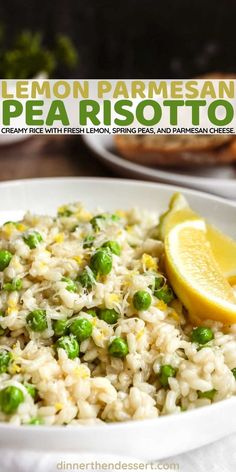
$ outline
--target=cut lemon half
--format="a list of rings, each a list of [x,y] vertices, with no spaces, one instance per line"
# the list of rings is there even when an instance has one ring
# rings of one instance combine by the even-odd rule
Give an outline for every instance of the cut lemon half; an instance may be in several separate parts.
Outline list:
[[[207,237],[207,228],[204,220],[195,218],[176,224],[169,231],[165,238],[165,263],[167,276],[175,292],[184,305],[188,309],[191,319],[198,324],[207,319],[211,319],[225,323],[236,323],[236,298],[232,288],[222,273],[220,268],[215,258]]]
[[[236,283],[236,242],[228,236],[224,234],[206,221],[207,234],[207,238],[211,246],[212,252],[224,275],[232,285]],[[189,220],[195,220],[201,217],[190,208],[187,201],[183,195],[179,193],[175,193],[170,201],[169,208],[160,218],[159,229],[159,235],[164,241],[165,237],[174,226],[182,222]]]

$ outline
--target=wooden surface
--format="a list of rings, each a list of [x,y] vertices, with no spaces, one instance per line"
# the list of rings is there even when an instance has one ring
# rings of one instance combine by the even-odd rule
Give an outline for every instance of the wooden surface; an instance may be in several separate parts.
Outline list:
[[[25,178],[65,176],[101,176],[110,177],[115,176],[110,170],[106,168],[87,150],[80,137],[56,136],[33,136],[21,143],[8,146],[0,146],[0,180],[7,180]]]

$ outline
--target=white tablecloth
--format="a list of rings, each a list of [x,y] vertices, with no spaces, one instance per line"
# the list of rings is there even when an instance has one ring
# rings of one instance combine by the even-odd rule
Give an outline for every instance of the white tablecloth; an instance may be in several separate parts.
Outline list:
[[[55,454],[41,453],[24,450],[25,451],[14,451],[10,450],[0,450],[0,472],[56,472],[59,470],[83,470],[74,467],[74,469],[59,467],[58,464],[69,463],[88,464],[92,462],[120,464],[121,462],[130,463],[139,462],[134,459],[111,456],[84,455],[65,453]],[[236,472],[236,433],[210,445],[197,449],[193,451],[160,461],[158,463],[173,464],[179,464],[179,472]],[[83,469],[89,471],[100,470],[89,467]],[[166,468],[156,468],[156,470],[169,470]],[[155,470],[153,464],[153,468],[148,468],[145,470]],[[118,469],[117,464],[115,470],[122,470],[122,468]]]

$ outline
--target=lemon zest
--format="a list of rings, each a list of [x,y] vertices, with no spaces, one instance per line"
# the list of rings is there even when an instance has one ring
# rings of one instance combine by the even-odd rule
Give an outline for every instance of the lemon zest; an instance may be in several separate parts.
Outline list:
[[[110,294],[109,296],[108,294],[108,298],[107,296],[109,302],[120,302],[121,300],[121,299],[120,295],[116,294]]]
[[[62,213],[68,209],[68,206],[67,205],[63,205],[59,207],[58,208],[57,212],[60,213]]]
[[[79,264],[83,261],[83,257],[79,256],[74,256],[73,259]]]
[[[75,368],[74,371],[75,375],[80,378],[84,379],[89,378],[89,374],[87,370],[84,366],[81,365],[81,366]]]
[[[13,261],[12,264],[13,268],[17,269],[21,269],[22,267],[22,266],[18,260],[14,258],[13,257]]]
[[[17,230],[21,232],[22,232],[26,231],[27,227],[25,224],[21,223],[17,223],[16,226]]]
[[[54,241],[57,243],[61,243],[64,242],[64,235],[63,233],[59,233],[54,237]]]
[[[116,215],[122,218],[125,218],[127,214],[127,212],[122,210],[118,210],[115,212],[115,216]]]
[[[8,307],[6,311],[7,315],[10,315],[15,312],[17,313],[19,311],[15,308],[17,307]]]
[[[15,300],[12,300],[9,296],[8,303],[8,307],[12,308],[16,308],[17,306],[17,304]]]
[[[64,405],[62,403],[58,402],[57,401],[54,405],[54,407],[55,407],[57,412],[61,410],[62,410],[62,409]]]
[[[142,263],[145,269],[153,270],[156,271],[157,269],[157,261],[151,255],[144,253],[142,256]]]
[[[92,214],[84,209],[81,209],[81,210],[75,213],[75,216],[82,221],[86,222],[91,220],[92,216]]]
[[[144,334],[145,330],[144,332],[144,329],[140,330],[136,335],[136,339],[138,340],[142,338]]]
[[[20,366],[16,364],[12,364],[10,368],[11,373],[14,374],[19,373],[21,371],[21,367]]]
[[[167,304],[162,300],[158,300],[155,305],[155,307],[162,311],[165,311],[167,308]]]
[[[177,321],[181,320],[180,319],[180,316],[178,315],[176,311],[175,312],[174,310],[170,312],[170,316]]]
[[[7,223],[7,225],[6,223],[2,229],[2,232],[8,237],[10,237],[15,230],[16,230],[15,225],[11,223]]]

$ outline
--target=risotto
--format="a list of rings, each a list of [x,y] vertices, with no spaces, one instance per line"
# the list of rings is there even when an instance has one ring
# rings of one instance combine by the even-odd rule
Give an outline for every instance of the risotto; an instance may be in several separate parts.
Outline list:
[[[163,265],[163,242],[158,239],[158,215],[136,209],[125,211],[118,210],[114,214],[98,212],[91,215],[81,204],[71,204],[60,208],[56,217],[34,215],[27,213],[22,221],[5,223],[0,230],[0,421],[16,424],[42,424],[46,425],[91,424],[152,418],[171,413],[179,413],[230,397],[236,392],[236,325],[227,326],[207,320],[202,328],[192,326],[181,303],[175,296],[165,276]]]

